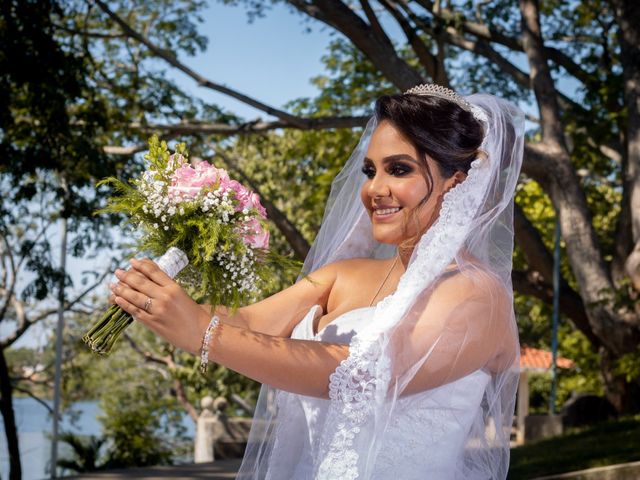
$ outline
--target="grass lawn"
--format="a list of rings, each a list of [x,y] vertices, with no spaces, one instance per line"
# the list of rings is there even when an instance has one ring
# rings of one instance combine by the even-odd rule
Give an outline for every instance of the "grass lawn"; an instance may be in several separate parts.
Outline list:
[[[640,460],[640,415],[632,417],[627,417],[581,429],[572,430],[562,436],[539,441],[531,444],[511,449],[511,463],[508,478],[513,480],[522,479],[529,479],[541,476]]]

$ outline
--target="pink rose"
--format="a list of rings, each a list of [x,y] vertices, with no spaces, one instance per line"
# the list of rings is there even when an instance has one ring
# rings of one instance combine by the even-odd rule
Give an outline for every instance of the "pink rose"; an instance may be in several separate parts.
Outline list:
[[[243,210],[246,208],[250,208],[249,203],[250,202],[249,197],[251,192],[242,185],[238,184],[237,188],[234,189],[235,198],[238,202],[235,209],[237,213],[238,212]]]
[[[255,208],[259,214],[263,218],[267,218],[267,213],[265,209],[261,204],[259,195],[243,187],[242,186],[242,190],[236,193],[236,198],[239,202],[236,208],[236,212],[241,211],[245,209],[250,210]]]
[[[219,169],[205,161],[202,161],[195,166],[195,170],[198,178],[192,184],[192,186],[211,186],[220,180],[221,181],[228,181],[229,177],[224,169]]]
[[[261,205],[260,198],[258,194],[254,192],[252,192],[250,196],[250,200],[252,208],[256,208],[259,213],[262,217],[266,219],[267,217],[267,212],[265,208]]]
[[[225,182],[229,181],[229,177],[224,169],[218,169],[204,160],[197,164],[195,168],[188,164],[184,164],[177,169],[171,176],[171,185],[168,190],[170,196],[179,196],[185,199],[194,199],[199,195],[203,188],[213,186],[220,182],[221,186]]]
[[[268,230],[263,227],[261,222],[254,218],[245,221],[241,227],[241,233],[243,242],[248,246],[259,249],[268,249],[270,236]]]
[[[239,182],[238,181],[229,179],[224,185],[224,190],[228,192],[233,192],[237,199],[239,194],[240,196],[240,192],[244,191],[245,187]]]

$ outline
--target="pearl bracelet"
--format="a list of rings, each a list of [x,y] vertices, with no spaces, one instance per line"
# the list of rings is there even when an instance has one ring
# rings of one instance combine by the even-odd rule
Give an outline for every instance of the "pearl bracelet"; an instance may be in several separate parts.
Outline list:
[[[204,334],[203,339],[201,350],[200,359],[200,370],[204,375],[207,371],[209,354],[209,343],[214,331],[218,325],[220,320],[218,316],[214,315],[211,319]]]

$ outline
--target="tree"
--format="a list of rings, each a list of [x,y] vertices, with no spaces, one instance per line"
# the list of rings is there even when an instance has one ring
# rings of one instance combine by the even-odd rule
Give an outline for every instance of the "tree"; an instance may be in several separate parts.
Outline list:
[[[338,33],[325,57],[326,72],[312,80],[321,92],[316,98],[294,99],[283,108],[275,108],[254,97],[208,79],[184,64],[181,58],[206,47],[206,39],[198,33],[197,24],[204,2],[184,0],[92,2],[3,2],[0,34],[5,47],[0,54],[0,142],[2,186],[11,202],[2,204],[2,232],[20,233],[20,221],[32,219],[37,194],[52,206],[34,226],[39,228],[61,216],[69,219],[73,236],[71,251],[78,254],[105,244],[109,227],[120,219],[89,216],[108,192],[94,189],[94,180],[112,173],[126,178],[141,168],[136,153],[146,149],[146,138],[155,131],[168,140],[181,136],[192,146],[193,157],[214,158],[260,192],[278,232],[273,244],[303,259],[317,231],[330,182],[353,146],[378,94],[398,92],[422,81],[435,81],[463,92],[488,91],[537,108],[538,115],[531,114],[523,173],[517,194],[514,284],[523,340],[544,343],[549,337],[543,323],[548,316],[551,294],[553,227],[557,211],[561,222],[564,252],[561,311],[576,329],[565,332],[562,345],[582,353],[586,341],[599,353],[608,396],[620,411],[637,410],[640,325],[640,215],[639,12],[632,0],[581,2],[566,0],[504,2],[389,0],[347,2],[334,0],[282,1],[226,0],[222,3],[246,6],[250,17],[267,15],[271,4],[285,4],[313,25],[325,25]],[[198,397],[212,387],[195,375],[191,358],[133,335],[128,355],[144,359],[144,366],[168,373],[160,389],[193,417]],[[35,276],[20,301],[44,299],[64,275],[51,260],[51,243],[33,241],[40,230],[31,230],[17,250]],[[264,112],[270,119],[250,121],[188,95],[165,77],[164,67],[180,70],[204,88],[227,94]],[[246,394],[256,389],[221,367],[214,372],[216,394]],[[10,381],[0,376],[4,425],[11,431]],[[18,318],[13,296],[5,296],[2,320]],[[73,358],[66,366],[77,373],[85,367]],[[405,37],[393,39],[389,25],[397,26]],[[21,333],[38,317],[27,314]],[[592,369],[593,354],[581,363]]]
[[[63,282],[67,290],[72,287],[71,280],[52,260],[51,225],[61,218],[68,222],[71,238],[70,254],[79,256],[111,245],[110,227],[122,219],[92,215],[110,192],[95,186],[97,180],[113,174],[125,179],[139,171],[140,163],[123,158],[122,152],[134,153],[136,148],[110,149],[103,146],[116,142],[143,142],[147,140],[149,120],[200,118],[225,124],[237,118],[213,106],[194,101],[166,79],[153,54],[114,28],[106,33],[96,4],[91,2],[3,1],[0,28],[4,47],[0,57],[3,102],[0,106],[0,179],[7,202],[2,204],[3,262],[3,308],[0,320],[15,323],[17,328],[3,344],[7,349],[33,324],[51,313],[52,291]],[[204,47],[205,40],[194,28],[204,2],[191,0],[151,2],[141,0],[136,2],[111,2],[112,6],[135,13],[133,24],[164,48],[191,54]],[[197,414],[193,405],[199,393],[211,390],[205,380],[195,381],[194,360],[179,352],[168,351],[166,345],[144,345],[130,336],[132,348],[129,354],[164,372],[169,381],[162,383],[165,395],[159,398],[152,416],[170,400],[182,406],[194,419]],[[27,379],[9,376],[10,365],[0,361],[3,412],[10,453],[12,478],[20,478],[19,450],[10,393]],[[232,396],[246,392],[249,381],[233,379],[233,372],[216,369],[216,389]],[[115,411],[108,419],[114,422],[112,439],[121,438],[126,429],[114,426],[120,412],[133,420],[142,418],[133,411]],[[80,299],[70,298],[65,304],[73,311],[78,310]],[[157,457],[146,451],[140,458],[168,458],[166,449]],[[16,280],[26,273],[30,281],[26,288]],[[84,318],[94,305],[81,305]],[[150,433],[143,429],[138,432],[141,438]],[[67,367],[74,368],[73,359],[68,358]],[[187,381],[193,383],[187,390],[183,386]],[[136,408],[145,402],[131,402]],[[126,456],[126,448],[117,454]]]
[[[127,82],[109,84],[108,90],[101,87],[111,79],[94,74],[100,68],[93,60],[84,36],[72,36],[62,20],[81,14],[82,5],[70,2],[5,0],[0,5],[0,40],[3,46],[0,56],[0,181],[3,197],[0,213],[0,322],[14,325],[12,331],[0,341],[0,404],[10,457],[10,479],[21,478],[18,439],[12,405],[12,392],[15,387],[30,392],[29,388],[18,386],[25,378],[12,378],[4,353],[32,326],[57,311],[53,302],[60,301],[66,311],[88,310],[82,302],[105,277],[99,275],[71,295],[72,279],[54,259],[52,234],[58,222],[71,238],[66,253],[82,258],[111,243],[109,227],[120,219],[93,216],[93,212],[103,203],[107,190],[94,188],[96,181],[110,175],[129,176],[135,168],[104,152],[103,145],[132,121],[143,108],[145,103],[126,97]],[[158,81],[147,84],[144,92],[152,96],[153,110],[160,119],[156,106],[163,103],[174,104],[172,85]],[[156,37],[169,36],[189,49],[194,33],[174,34],[174,24],[166,24],[156,30]],[[147,80],[134,73],[129,76],[120,74],[134,83]],[[115,103],[105,92],[120,92]]]
[[[79,473],[88,472],[99,470],[106,468],[106,464],[101,462],[101,451],[106,439],[103,437],[99,438],[92,435],[87,440],[83,439],[78,436],[68,432],[66,432],[60,435],[60,439],[66,443],[72,448],[73,454],[71,458],[60,459],[58,462],[59,467]]]
[[[517,101],[531,101],[539,110],[526,145],[522,182],[549,198],[560,221],[567,266],[563,271],[561,311],[599,352],[608,397],[621,412],[639,410],[640,383],[619,374],[620,359],[634,355],[640,340],[639,279],[638,261],[640,245],[638,200],[640,153],[638,100],[638,2],[619,0],[590,2],[521,0],[517,5],[497,0],[476,5],[468,1],[448,2],[390,0],[346,2],[334,0],[284,1],[265,2],[226,0],[226,4],[244,4],[252,16],[266,15],[271,4],[285,3],[316,24],[321,23],[342,34],[340,49],[353,48],[369,76],[356,69],[346,79],[355,98],[361,99],[360,114],[371,97],[356,92],[375,93],[387,85],[401,91],[423,81],[432,80],[464,90],[493,92]],[[354,116],[354,105],[341,105],[346,87],[328,84],[313,107],[335,97],[337,105],[328,110],[297,115],[276,109],[205,78],[183,65],[175,54],[160,47],[129,24],[126,18],[99,1],[95,2],[120,31],[203,86],[229,94],[275,117],[277,121],[229,125],[195,121],[178,124],[155,123],[148,128],[167,134],[199,134],[215,141],[216,135],[243,132],[262,132],[275,128],[306,130],[362,125],[363,117]],[[515,222],[520,263],[512,278],[517,291],[547,303],[551,301],[552,256],[547,228],[528,211],[520,193]],[[395,42],[384,27],[394,21],[406,38]],[[383,81],[358,90],[357,80],[363,77]],[[566,94],[565,81],[577,86],[572,94]]]

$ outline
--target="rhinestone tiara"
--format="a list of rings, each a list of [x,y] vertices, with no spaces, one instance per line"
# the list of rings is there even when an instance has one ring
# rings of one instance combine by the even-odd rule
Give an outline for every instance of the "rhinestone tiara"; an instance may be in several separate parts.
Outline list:
[[[411,94],[423,96],[435,96],[452,102],[469,112],[478,120],[484,123],[488,123],[488,118],[484,110],[477,106],[470,103],[451,89],[437,84],[419,84],[404,92],[404,94]]]

